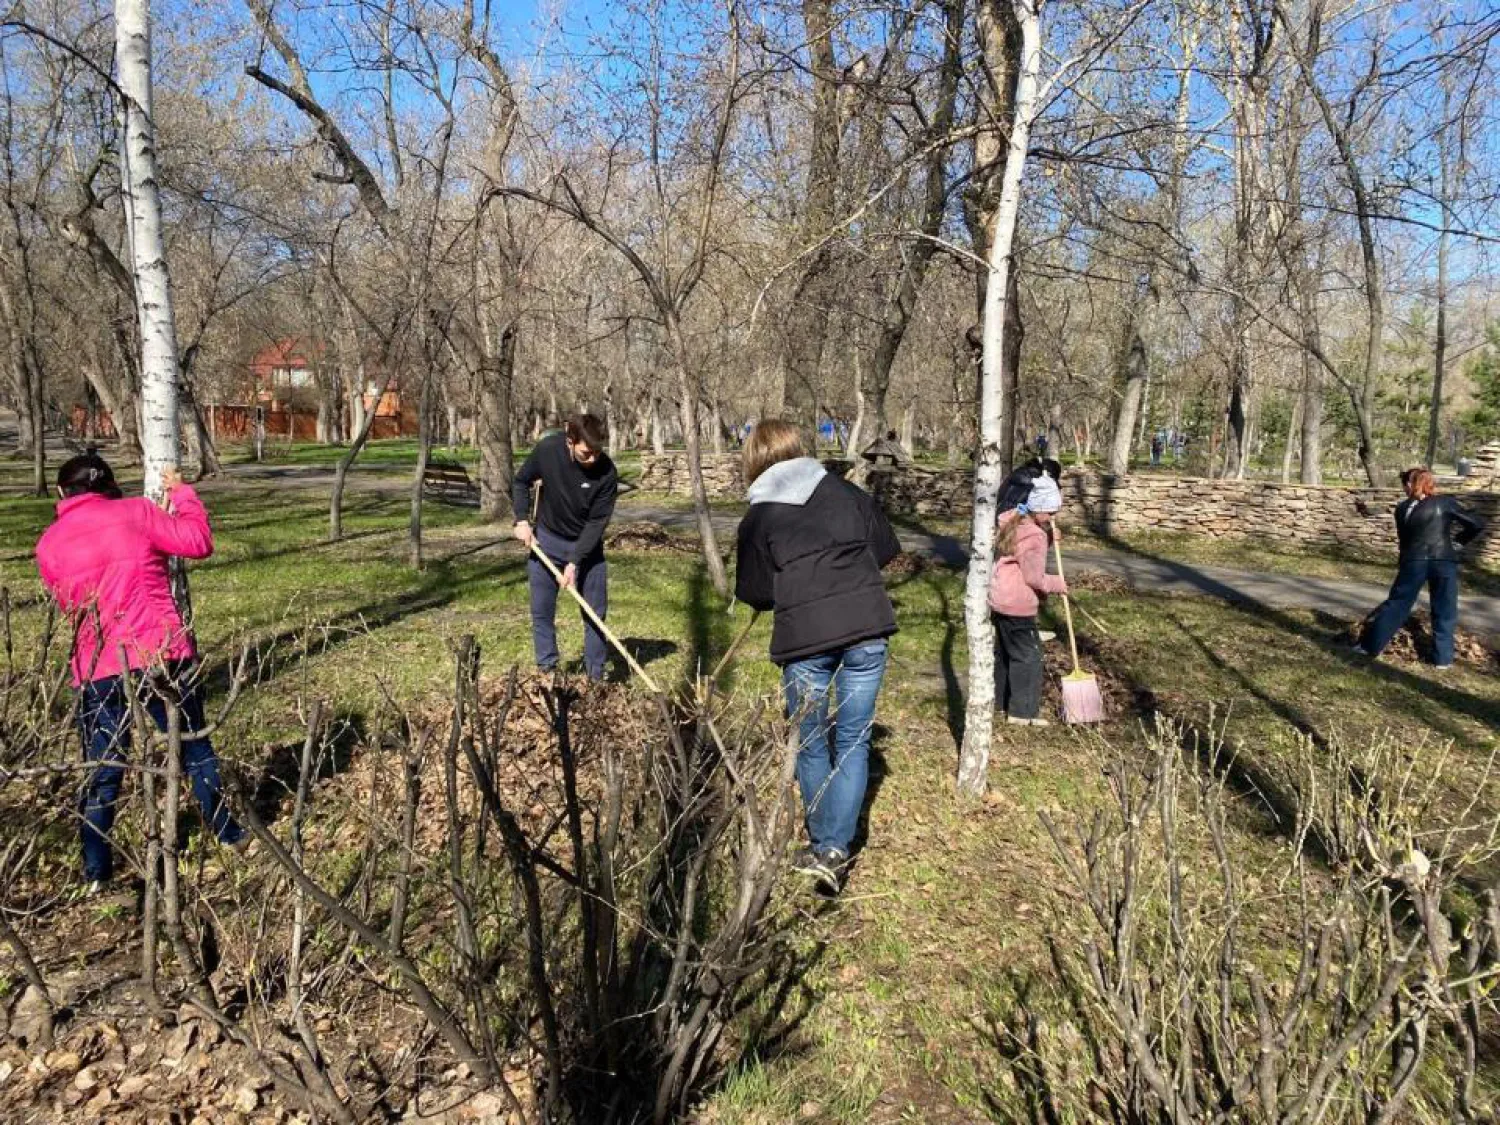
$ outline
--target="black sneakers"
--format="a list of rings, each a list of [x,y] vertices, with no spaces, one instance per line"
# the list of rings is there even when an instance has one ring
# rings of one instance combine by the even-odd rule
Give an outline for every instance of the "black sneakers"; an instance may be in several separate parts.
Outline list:
[[[791,864],[793,870],[814,879],[820,888],[831,894],[839,894],[850,857],[838,848],[814,849],[810,847],[803,847],[794,854]]]

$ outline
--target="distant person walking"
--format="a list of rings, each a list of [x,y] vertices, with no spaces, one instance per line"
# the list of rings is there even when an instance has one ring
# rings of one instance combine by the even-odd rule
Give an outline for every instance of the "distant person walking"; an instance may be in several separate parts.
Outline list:
[[[96,894],[114,875],[114,855],[110,840],[131,737],[131,704],[141,703],[159,728],[167,730],[167,706],[180,709],[183,730],[182,765],[207,823],[220,843],[235,845],[245,837],[224,799],[216,754],[208,739],[191,736],[206,727],[194,640],[173,601],[167,564],[172,556],[199,560],[212,554],[212,535],[205,509],[194,490],[173,469],[163,472],[167,511],[145,498],[123,498],[110,467],[94,453],[68,459],[59,469],[57,517],[38,541],[36,553],[41,578],[76,627],[70,670],[79,696],[78,720],[86,762],[92,763],[81,794],[81,840],[85,879]]]
[[[1159,431],[1152,438],[1150,450],[1152,467],[1158,467],[1161,465],[1166,443],[1164,435]]]
[[[1061,491],[1054,477],[1044,474],[1035,478],[1027,501],[1001,514],[997,523],[996,561],[990,578],[988,603],[994,617],[997,637],[997,704],[1005,710],[1009,724],[1050,726],[1040,713],[1044,669],[1037,620],[1041,599],[1048,594],[1067,594],[1067,586],[1061,577],[1046,573],[1048,549],[1057,531],[1051,520],[1062,504]]]
[[[1407,497],[1394,510],[1400,550],[1397,575],[1386,600],[1373,612],[1356,650],[1366,656],[1378,656],[1408,619],[1423,586],[1427,586],[1434,639],[1433,663],[1440,669],[1452,667],[1458,596],[1458,565],[1461,549],[1481,534],[1485,526],[1452,497],[1437,495],[1434,474],[1426,467],[1416,467],[1401,474]]]
[[[605,422],[589,413],[568,418],[562,431],[540,439],[514,478],[515,536],[529,549],[533,540],[561,572],[561,585],[575,587],[601,620],[607,616],[607,571],[602,538],[613,514],[618,490],[618,472],[604,449],[608,438]],[[532,556],[527,559],[534,654],[537,666],[546,673],[556,668],[559,660],[555,621],[559,584],[540,560]],[[604,637],[580,610],[585,630],[584,668],[591,681],[604,679],[609,648]],[[539,483],[542,488],[536,527],[530,522],[531,488]]]
[[[836,894],[842,886],[868,783],[868,759],[877,698],[887,663],[887,638],[897,631],[894,609],[879,572],[900,552],[899,544],[883,512],[869,494],[828,472],[810,454],[804,435],[790,422],[768,418],[755,426],[745,444],[742,463],[751,507],[739,526],[736,597],[757,610],[775,610],[769,657],[780,666],[788,713],[799,723],[800,747],[796,765],[810,844],[794,857],[794,867]]]

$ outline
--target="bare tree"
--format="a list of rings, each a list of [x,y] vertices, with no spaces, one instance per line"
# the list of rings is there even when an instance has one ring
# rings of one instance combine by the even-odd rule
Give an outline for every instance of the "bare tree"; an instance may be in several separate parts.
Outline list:
[[[178,464],[180,438],[178,400],[180,370],[176,329],[163,232],[152,105],[150,16],[148,0],[116,0],[116,48],[122,129],[122,181],[142,351],[142,442],[148,495],[161,493],[161,472]]]
[[[969,569],[965,592],[965,618],[969,649],[968,695],[957,782],[962,793],[979,794],[985,789],[995,707],[994,632],[987,600],[990,573],[993,568],[998,495],[1003,478],[1001,453],[1005,424],[1003,374],[1014,240],[1021,202],[1022,181],[1032,127],[1040,103],[1041,36],[1041,0],[1012,0],[1011,7],[1020,31],[1020,56],[1015,64],[992,59],[991,71],[1003,74],[1008,65],[1016,66],[1017,80],[1005,160],[998,171],[1003,179],[987,265],[992,275],[986,290],[980,394],[980,447],[976,461]]]

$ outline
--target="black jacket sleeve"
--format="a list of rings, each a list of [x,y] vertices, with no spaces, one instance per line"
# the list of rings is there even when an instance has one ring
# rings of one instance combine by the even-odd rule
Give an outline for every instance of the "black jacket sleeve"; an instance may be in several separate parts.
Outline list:
[[[1459,546],[1465,546],[1478,537],[1484,530],[1485,524],[1456,501],[1450,501],[1449,511],[1454,529],[1454,539]]]
[[[534,447],[521,467],[515,474],[513,480],[512,493],[514,517],[517,522],[529,520],[531,509],[531,489],[533,484],[541,478],[541,471],[538,459],[538,447]]]
[[[886,515],[875,498],[866,493],[861,492],[866,511],[869,545],[879,567],[884,568],[901,553],[901,546]]]
[[[618,475],[612,471],[600,483],[590,503],[588,517],[570,555],[569,562],[579,563],[598,548],[605,530],[613,515],[618,491]]]
[[[753,512],[741,521],[738,532],[735,597],[755,610],[769,611],[774,609],[774,566],[764,539],[754,526],[756,522]]]

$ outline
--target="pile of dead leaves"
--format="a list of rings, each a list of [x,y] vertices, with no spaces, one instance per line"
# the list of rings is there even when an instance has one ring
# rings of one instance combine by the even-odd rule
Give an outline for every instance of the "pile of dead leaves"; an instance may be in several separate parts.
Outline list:
[[[883,570],[888,577],[901,577],[917,575],[941,565],[934,560],[922,554],[903,551],[894,558]]]
[[[70,1033],[51,1049],[30,1054],[11,1041],[0,1047],[0,1116],[7,1120],[145,1122],[170,1121],[209,1121],[230,1125],[307,1120],[288,1111],[245,1049],[227,1041],[216,1025],[185,1007],[176,1027],[140,1016],[120,1022],[109,1020],[75,1022]]]
[[[1434,646],[1430,615],[1420,611],[1413,614],[1392,639],[1381,655],[1383,659],[1399,664],[1433,663]],[[1455,663],[1487,671],[1500,670],[1500,653],[1480,638],[1461,629],[1455,632]],[[1358,621],[1349,623],[1345,631],[1346,640],[1352,645],[1364,637],[1374,613]]]
[[[661,552],[683,554],[695,554],[699,550],[696,542],[685,537],[673,535],[661,524],[651,521],[642,520],[613,524],[605,534],[605,546],[612,551],[629,552]]]
[[[1114,671],[1101,651],[1086,643],[1080,643],[1080,657],[1083,670],[1096,678],[1104,704],[1107,721],[1119,721],[1133,716],[1137,710],[1137,687]],[[1045,670],[1042,715],[1053,718],[1061,714],[1062,704],[1060,680],[1072,671],[1072,663],[1065,636],[1059,636],[1057,641],[1043,645]]]
[[[1100,571],[1075,571],[1067,575],[1069,590],[1076,592],[1084,591],[1109,595],[1121,595],[1130,593],[1131,589],[1127,582],[1118,576]]]

